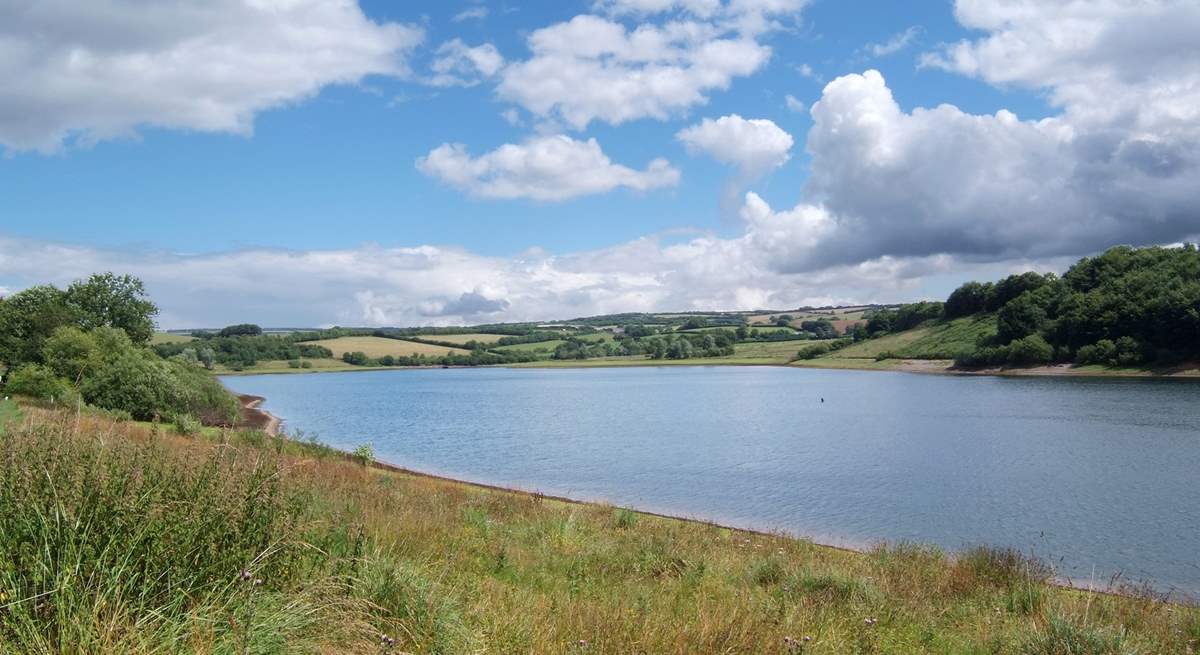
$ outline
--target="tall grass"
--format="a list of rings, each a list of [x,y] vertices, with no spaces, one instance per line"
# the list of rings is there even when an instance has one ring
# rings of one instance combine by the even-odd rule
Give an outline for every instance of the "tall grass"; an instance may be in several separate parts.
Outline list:
[[[27,408],[28,420],[0,439],[0,638],[0,652],[9,653],[616,653],[755,653],[1138,654],[1196,652],[1200,612],[1150,596],[1122,597],[1086,593],[1047,585],[1048,570],[1033,560],[1005,550],[977,549],[955,556],[911,543],[881,547],[860,555],[782,536],[751,533],[617,509],[486,489],[370,467],[322,446],[209,428],[192,437],[128,422]]]

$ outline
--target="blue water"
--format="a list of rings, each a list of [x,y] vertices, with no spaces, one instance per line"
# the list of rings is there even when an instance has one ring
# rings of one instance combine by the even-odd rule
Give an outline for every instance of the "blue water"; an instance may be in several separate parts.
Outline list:
[[[764,367],[666,367],[611,369],[453,369],[233,377],[223,378],[229,389],[267,397],[265,408],[284,419],[287,430],[315,434],[327,444],[348,449],[370,442],[382,461],[441,475],[806,536],[825,543],[855,546],[912,539],[954,550],[981,543],[1018,547],[1055,563],[1060,576],[1078,584],[1106,586],[1113,575],[1193,596],[1200,596],[1200,383],[1179,380],[965,377]]]

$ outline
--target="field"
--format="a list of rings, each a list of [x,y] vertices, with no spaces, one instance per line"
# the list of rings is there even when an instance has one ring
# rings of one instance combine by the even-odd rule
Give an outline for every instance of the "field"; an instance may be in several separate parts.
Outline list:
[[[796,355],[798,351],[806,345],[815,342],[807,340],[788,340],[790,341],[756,342],[739,343],[734,346],[736,358],[756,358],[770,360],[777,363],[785,363]]]
[[[416,335],[416,338],[423,339],[429,341],[436,341],[463,345],[471,341],[475,341],[481,344],[488,345],[495,343],[505,335],[475,333],[470,334],[426,334]]]
[[[345,352],[362,352],[373,359],[387,355],[398,356],[410,356],[419,354],[429,356],[443,356],[449,353],[466,355],[471,352],[467,350],[371,336],[363,337],[342,337],[317,341],[301,342],[324,346],[332,351],[335,358],[340,358]]]
[[[566,342],[563,340],[552,340],[540,342],[517,344],[496,347],[491,349],[500,352],[533,352],[538,351],[551,352],[560,345]]]
[[[150,426],[26,407],[32,423],[0,441],[0,476],[0,552],[20,560],[0,571],[0,591],[11,600],[0,623],[0,649],[6,652],[385,653],[668,653],[1114,655],[1193,652],[1200,639],[1200,611],[1143,594],[1128,597],[1087,593],[1048,585],[1045,568],[1011,551],[977,548],[956,558],[920,545],[881,546],[862,554],[815,545],[809,541],[487,488],[365,465],[323,446],[265,438],[261,433],[211,431],[189,438]],[[381,634],[397,642],[381,647]]]
[[[182,343],[193,341],[195,338],[189,335],[184,335],[161,332],[155,332],[151,338],[151,345]]]
[[[995,316],[986,315],[979,317],[969,317],[936,323],[858,343],[825,356],[820,359],[873,358],[881,354],[888,353],[900,358],[921,359],[952,359],[960,353],[973,350],[979,338],[995,335]]]
[[[268,360],[260,361],[253,366],[245,367],[240,371],[219,365],[215,367],[214,372],[220,375],[286,374],[345,371],[362,371],[379,370],[398,367],[366,367],[349,364],[339,359],[327,359],[305,358],[298,361],[309,363],[308,368],[292,368],[287,361],[277,360]]]

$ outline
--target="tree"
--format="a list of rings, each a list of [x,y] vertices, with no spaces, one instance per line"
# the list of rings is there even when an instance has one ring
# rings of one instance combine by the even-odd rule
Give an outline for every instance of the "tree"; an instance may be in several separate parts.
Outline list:
[[[992,286],[990,282],[986,284],[973,281],[969,281],[963,284],[950,294],[944,306],[944,317],[950,319],[972,315],[982,312],[986,309],[987,298]]]
[[[42,350],[43,357],[48,366],[57,375],[78,384],[84,375],[102,364],[99,348],[94,337],[73,326],[64,326],[57,329],[50,338],[46,340]]]
[[[1008,363],[1016,365],[1030,365],[1045,364],[1053,361],[1053,347],[1040,335],[1034,334],[1012,342],[1008,347]]]
[[[1037,333],[1046,324],[1047,318],[1046,311],[1037,300],[1032,292],[1026,292],[1016,299],[1009,302],[1002,307],[997,315],[997,337],[1000,343],[1007,343]]]
[[[74,283],[66,290],[66,302],[77,312],[79,326],[86,330],[92,330],[101,327],[111,327],[123,329],[135,345],[148,343],[154,332],[154,318],[160,310],[147,297],[143,282],[138,278],[128,275],[118,276],[110,272],[91,276],[87,281]]]
[[[43,365],[30,363],[23,365],[12,372],[5,387],[6,392],[14,394],[66,403],[72,402],[76,395],[70,383],[65,379],[55,374],[53,370]]]
[[[76,324],[76,311],[67,304],[65,293],[50,284],[30,288],[8,297],[0,303],[0,361],[11,367],[27,362],[42,362],[42,345],[58,327]]]
[[[258,325],[246,323],[228,326],[224,328],[218,333],[220,337],[253,336],[258,336],[263,334],[262,328]]]

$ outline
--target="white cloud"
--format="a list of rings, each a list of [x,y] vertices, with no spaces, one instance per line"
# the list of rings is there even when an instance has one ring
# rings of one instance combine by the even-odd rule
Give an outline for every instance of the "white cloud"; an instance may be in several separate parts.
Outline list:
[[[795,66],[796,71],[802,76],[813,80],[819,83],[824,83],[824,78],[812,68],[812,66],[806,63]]]
[[[498,89],[499,98],[516,103],[543,119],[556,120],[580,131],[596,120],[616,125],[643,118],[666,119],[707,102],[709,92],[727,89],[735,78],[755,73],[770,59],[771,49],[758,41],[759,35],[775,26],[775,18],[797,14],[806,3],[801,0],[734,0],[722,5],[710,2],[655,0],[614,0],[599,3],[601,9],[615,15],[645,15],[672,12],[673,19],[660,24],[643,23],[630,30],[618,19],[585,14],[535,31],[527,39],[532,58],[513,63],[504,69]]]
[[[971,0],[960,0],[955,7],[956,18],[966,27],[989,33],[980,39],[961,41],[923,58],[924,63],[984,79],[990,83],[1048,90],[1051,102],[1064,109],[1066,117],[1079,128],[1113,128],[1152,133],[1159,137],[1181,130],[1190,140],[1200,129],[1200,38],[1200,3],[1177,0],[1042,3],[1031,0],[1021,0],[1000,4]]]
[[[405,55],[423,39],[422,29],[395,23],[376,23],[367,18],[353,0],[184,0],[166,3],[127,0],[81,3],[64,0],[45,0],[34,3],[0,3],[0,145],[8,149],[53,151],[73,137],[85,143],[134,135],[140,126],[249,134],[257,112],[308,98],[328,84],[355,83],[370,74],[400,76],[407,73]]]
[[[878,71],[834,79],[812,109],[814,124],[807,141],[812,173],[805,187],[805,202],[790,213],[824,212],[816,241],[781,236],[774,248],[773,266],[786,271],[814,270],[884,257],[917,258],[948,254],[980,261],[1029,257],[1042,258],[1093,252],[1117,243],[1169,243],[1195,232],[1199,221],[1200,173],[1176,142],[1144,140],[1145,136],[1105,133],[1106,140],[1081,130],[1064,117],[1025,122],[1003,109],[994,115],[970,115],[950,105],[902,111]]]
[[[608,192],[620,187],[643,191],[676,185],[680,177],[679,171],[662,158],[651,161],[644,170],[638,171],[612,162],[603,152],[595,139],[581,141],[562,135],[533,137],[520,144],[507,144],[478,157],[472,157],[462,144],[444,144],[418,160],[416,164],[419,171],[478,197],[506,199],[524,198],[543,201],[559,201],[581,196]]]
[[[867,52],[876,57],[885,57],[896,53],[908,47],[916,38],[920,34],[921,28],[918,26],[912,26],[901,32],[895,35],[885,42],[870,44],[864,48]]]
[[[384,248],[370,245],[340,250],[292,251],[259,249],[199,255],[142,250],[110,250],[0,237],[0,279],[13,288],[48,282],[63,285],[98,271],[114,270],[140,276],[162,309],[160,321],[164,328],[214,327],[248,321],[270,326],[466,324],[499,321],[536,321],[617,312],[777,308],[870,301],[891,302],[920,296],[924,277],[960,270],[947,256],[916,259],[887,258],[801,275],[778,274],[767,263],[768,254],[758,250],[756,230],[771,229],[772,216],[755,217],[744,237],[726,240],[703,234],[672,245],[650,236],[608,248],[558,256],[535,250],[512,258],[486,257],[457,248],[437,247]],[[804,218],[794,218],[789,226],[801,230]]]
[[[735,114],[714,119],[704,119],[699,123],[680,130],[675,136],[693,153],[699,152],[707,154],[720,162],[736,166],[743,177],[749,181],[785,164],[790,157],[790,150],[794,142],[792,136],[768,119],[745,119]]]
[[[445,87],[454,86],[476,86],[482,79],[494,77],[504,65],[504,58],[492,44],[488,43],[472,47],[465,44],[461,39],[456,38],[442,44],[437,50],[431,68],[433,75],[426,81],[433,86]]]
[[[785,104],[788,110],[797,113],[803,112],[806,108],[806,104],[789,93],[785,97]]]
[[[452,22],[462,22],[468,20],[481,20],[485,18],[489,15],[489,9],[485,6],[479,6],[466,9],[452,17]]]

